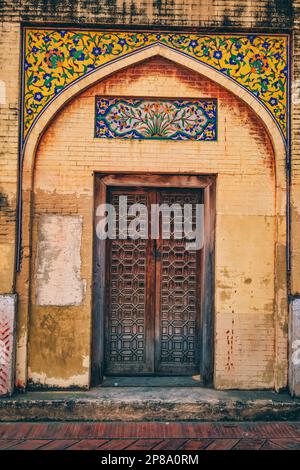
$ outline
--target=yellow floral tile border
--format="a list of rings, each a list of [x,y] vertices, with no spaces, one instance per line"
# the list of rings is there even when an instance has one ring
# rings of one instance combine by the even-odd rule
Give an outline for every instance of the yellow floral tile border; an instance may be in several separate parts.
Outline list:
[[[187,56],[200,61],[230,78],[252,93],[269,111],[285,138],[287,137],[288,79],[289,74],[288,59],[288,35],[234,34],[214,34],[151,32],[120,32],[68,29],[41,29],[25,28],[23,67],[23,139],[27,136],[33,124],[48,104],[69,85],[98,68],[127,55],[136,52],[156,43],[165,45]]]

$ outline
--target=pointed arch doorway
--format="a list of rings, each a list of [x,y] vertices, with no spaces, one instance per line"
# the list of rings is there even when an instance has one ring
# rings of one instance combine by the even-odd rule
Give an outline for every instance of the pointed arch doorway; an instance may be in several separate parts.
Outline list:
[[[31,247],[32,243],[31,239],[30,220],[34,203],[32,199],[32,184],[34,172],[34,164],[37,145],[48,125],[57,112],[73,98],[88,86],[87,81],[82,80],[80,87],[73,86],[68,89],[48,107],[42,118],[38,120],[34,130],[27,141],[24,157],[23,188],[24,208],[23,239],[25,246]],[[256,113],[260,112],[260,117],[267,129],[274,147],[274,165],[275,171],[274,176],[276,184],[275,188],[276,194],[276,210],[275,243],[280,256],[276,256],[274,266],[275,282],[277,286],[277,278],[282,279],[282,269],[285,252],[285,233],[282,229],[285,218],[285,205],[284,154],[282,143],[278,137],[278,131],[274,128],[255,102],[247,102],[247,95],[243,96],[241,100],[245,100]],[[18,349],[18,383],[25,384],[27,371],[31,372],[31,359],[29,359],[29,370],[27,366],[27,343],[27,324],[29,312],[35,307],[29,304],[27,291],[32,283],[29,272],[30,264],[30,257],[24,257],[21,272],[18,276],[19,289],[21,293],[19,303],[22,307],[19,314],[20,319],[18,328],[20,337]],[[281,342],[282,324],[277,323],[279,316],[285,317],[287,311],[282,308],[283,303],[280,301],[285,299],[285,289],[277,289],[275,293],[274,314],[274,323],[276,330],[274,337],[274,342],[277,360],[278,351],[285,350],[285,332]],[[215,345],[216,351],[216,372],[214,380],[217,387],[228,386],[228,383],[219,378],[222,374],[218,366],[220,359],[218,355],[219,342]],[[227,162],[225,161],[219,172],[213,164],[197,165],[195,171],[206,173],[217,172],[221,177]],[[93,377],[96,377],[96,383],[99,383],[99,379],[103,373],[103,362],[99,361],[95,364],[95,354],[93,358]],[[281,358],[274,369],[274,379],[275,387],[278,387],[278,383],[284,383],[284,376],[281,372]],[[194,167],[188,166],[184,167],[179,161],[177,167],[170,160],[170,166],[166,165],[159,170],[164,171],[163,168],[170,168],[170,171],[189,171],[194,172]],[[235,376],[233,383],[236,388],[253,386],[251,382]],[[191,61],[184,62],[189,68],[205,75],[206,69]],[[229,79],[223,79],[219,82],[226,88],[236,94],[233,83],[229,83]],[[121,168],[125,171],[129,170],[134,171],[133,164],[125,169],[122,162],[114,162],[114,168]],[[93,79],[100,79],[104,74],[104,69],[99,73],[89,77],[89,86],[93,83]],[[112,172],[112,166],[106,166],[98,164],[96,171],[105,171],[109,168]],[[156,167],[148,164],[140,167],[145,171],[151,170],[156,172]],[[90,371],[89,367],[87,372],[85,372],[84,381],[85,386],[89,385]],[[175,60],[179,53],[174,54],[170,52],[170,58]],[[87,167],[90,175],[95,171],[94,167]],[[153,49],[151,53],[158,52],[163,54],[164,50]],[[107,68],[106,73],[114,73],[113,69]],[[120,61],[119,66],[128,64],[124,58],[125,62]],[[209,76],[217,83],[218,77]],[[86,355],[91,350],[87,346]],[[87,259],[93,259],[88,253]],[[272,333],[268,336],[272,342]],[[100,284],[100,291],[105,284]],[[254,315],[248,318],[257,319]],[[86,330],[91,331],[88,324]],[[270,382],[262,382],[268,386]],[[216,326],[220,329],[220,322]],[[207,370],[204,364],[203,371]],[[91,303],[87,302],[89,309]],[[92,230],[91,223],[89,234]],[[269,241],[271,246],[274,241]],[[87,324],[86,317],[83,321]],[[29,283],[24,280],[30,279]],[[142,58],[138,55],[136,59]],[[95,264],[95,269],[99,268]],[[50,356],[46,352],[45,356]],[[32,318],[36,318],[33,314]],[[89,273],[87,279],[89,280]]]

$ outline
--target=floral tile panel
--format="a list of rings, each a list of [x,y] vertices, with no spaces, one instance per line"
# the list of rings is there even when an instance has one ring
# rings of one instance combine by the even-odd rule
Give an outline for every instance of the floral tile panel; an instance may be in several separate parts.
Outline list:
[[[209,99],[187,100],[182,99],[178,100],[128,98],[112,97],[114,98],[100,97],[96,97],[96,115],[95,138],[147,139],[172,140],[188,140],[213,141],[217,140],[217,104],[216,100]]]
[[[25,27],[24,32],[23,83],[23,115],[22,122],[23,138],[25,139],[34,123],[51,102],[71,84],[117,60],[157,44],[172,50],[212,68],[237,83],[252,94],[269,111],[285,138],[287,137],[287,126],[289,66],[288,35],[237,34],[214,34],[154,32],[120,31],[105,31],[62,29],[49,29]]]

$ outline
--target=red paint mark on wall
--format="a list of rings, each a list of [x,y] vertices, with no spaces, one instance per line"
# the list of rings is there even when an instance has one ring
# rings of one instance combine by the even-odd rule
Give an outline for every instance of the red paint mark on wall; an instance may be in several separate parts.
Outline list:
[[[225,367],[227,371],[230,371],[233,367],[233,354],[234,334],[234,319],[232,319],[232,323],[231,328],[226,331],[227,351],[227,360],[226,365]]]
[[[15,296],[5,295],[0,296],[0,395],[7,395],[11,393],[13,388],[13,372],[14,344],[13,339],[15,315]]]

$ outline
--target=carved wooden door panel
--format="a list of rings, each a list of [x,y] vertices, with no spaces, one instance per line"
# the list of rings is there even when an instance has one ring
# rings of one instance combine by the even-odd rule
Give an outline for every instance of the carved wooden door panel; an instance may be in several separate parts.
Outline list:
[[[162,239],[162,224],[160,223],[159,236],[158,240],[144,239],[122,239],[117,227],[116,238],[107,242],[107,261],[106,324],[105,371],[106,375],[133,375],[137,374],[186,375],[199,372],[199,353],[200,348],[198,340],[200,325],[200,251],[188,251],[185,246],[187,239],[174,239],[174,214],[172,214],[171,231],[170,239]],[[127,204],[141,203],[147,206],[149,215],[151,213],[150,205],[154,203],[165,204],[195,204],[201,201],[201,192],[197,190],[152,189],[148,188],[135,190],[122,188],[109,190],[109,201],[115,208],[117,217],[119,221],[119,195],[127,196]],[[150,235],[150,216],[147,222]]]
[[[200,252],[196,250],[186,250],[186,244],[190,241],[183,237],[177,240],[174,236],[174,213],[171,213],[171,224],[170,239],[159,238],[157,242],[158,257],[156,255],[156,326],[155,330],[156,342],[155,352],[156,360],[155,368],[158,373],[184,375],[199,373],[199,355],[200,349],[199,340],[200,318]],[[201,202],[201,195],[200,191],[170,190],[162,190],[158,192],[157,199],[159,204],[166,204],[170,207],[174,204],[178,204],[183,208],[185,204],[192,204],[193,209],[191,223],[195,227],[195,205]]]
[[[107,266],[108,280],[106,328],[106,345],[105,349],[106,363],[106,374],[153,373],[154,368],[153,361],[153,340],[154,322],[151,293],[154,289],[151,285],[154,261],[151,255],[151,242],[147,239],[120,239],[119,225],[117,223],[116,239],[108,240],[108,249]],[[119,204],[119,196],[127,196],[127,206],[134,204],[143,204],[149,207],[151,197],[148,190],[135,190],[115,189],[110,191],[109,200],[116,212],[116,220],[120,221]],[[129,223],[132,217],[128,217]]]

